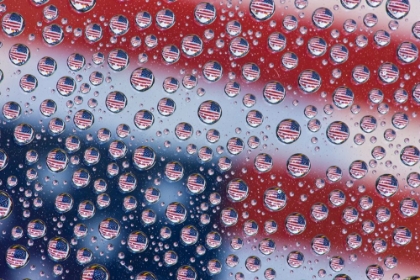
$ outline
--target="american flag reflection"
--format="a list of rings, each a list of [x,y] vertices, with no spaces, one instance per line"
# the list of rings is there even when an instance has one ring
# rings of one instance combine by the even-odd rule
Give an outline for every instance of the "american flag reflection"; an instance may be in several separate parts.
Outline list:
[[[393,83],[394,82],[398,79],[399,75],[399,69],[394,64],[390,63],[384,63],[379,67],[378,72],[379,76],[383,82],[389,83]]]
[[[78,169],[73,173],[72,180],[74,184],[78,187],[83,187],[89,184],[90,180],[90,175],[88,171],[84,169]]]
[[[368,68],[366,66],[362,65],[359,65],[355,67],[352,72],[352,75],[355,81],[359,83],[363,83],[367,81],[368,80],[370,76],[370,72]]]
[[[285,89],[282,84],[276,81],[274,81],[266,84],[263,91],[264,98],[269,102],[273,104],[279,103],[280,102],[284,99],[286,94]]]
[[[263,117],[262,113],[256,110],[251,110],[253,111],[248,112],[246,119],[247,120],[247,124],[251,126],[252,127],[257,127],[263,123]]]
[[[44,76],[48,76],[52,75],[54,71],[55,71],[57,66],[56,62],[53,58],[49,57],[44,57],[38,62],[38,66],[37,67],[39,72]]]
[[[370,209],[373,205],[373,199],[371,197],[367,196],[362,196],[359,201],[359,203],[360,207],[364,210],[366,210]]]
[[[268,38],[268,44],[271,50],[274,51],[280,51],[284,49],[286,45],[286,37],[282,34],[278,32],[273,32],[275,33],[270,34]]]
[[[364,116],[360,122],[360,126],[362,129],[364,131],[368,133],[372,132],[376,129],[377,125],[377,121],[375,117],[371,116]]]
[[[415,61],[418,57],[418,48],[413,43],[409,42],[404,42],[399,45],[397,52],[399,59],[407,63],[410,63]]]
[[[84,201],[80,203],[78,209],[78,213],[81,217],[86,218],[92,217],[93,216],[95,212],[95,208],[92,202],[88,201]]]
[[[196,35],[188,35],[190,36],[185,36],[182,41],[182,48],[185,54],[193,56],[195,56],[201,53],[203,44],[202,40]]]
[[[381,175],[378,179],[376,183],[376,187],[380,194],[386,197],[389,197],[396,193],[396,192],[398,188],[398,181],[394,176],[389,174],[384,174],[386,175]]]
[[[57,107],[55,102],[54,101],[50,99],[46,99],[41,103],[40,108],[41,113],[45,116],[49,116],[53,115],[56,111]]]
[[[138,68],[132,72],[130,80],[134,88],[139,91],[144,91],[149,89],[153,85],[154,81],[154,76],[152,72],[149,69],[145,68]]]
[[[181,233],[181,237],[182,241],[188,245],[194,244],[198,239],[198,230],[193,226],[186,226],[182,228]]]
[[[176,126],[175,131],[176,136],[180,139],[183,140],[185,140],[191,137],[192,135],[193,130],[192,126],[188,123],[187,123],[183,122],[185,123],[180,123]]]
[[[242,29],[242,27],[240,23],[238,21],[234,20],[233,21],[229,21],[226,25],[226,30],[228,34],[232,36],[236,36],[239,35]]]
[[[182,166],[177,162],[170,162],[172,163],[168,163],[165,168],[165,175],[171,180],[178,180],[181,178],[182,178],[184,171]]]
[[[403,162],[405,164],[409,166],[415,165],[419,161],[420,157],[420,152],[418,148],[414,146],[406,146],[401,153],[401,159]]]
[[[179,60],[180,56],[180,52],[178,48],[174,45],[166,45],[162,50],[162,56],[164,60],[168,63],[173,63]]]
[[[4,150],[0,149],[0,170],[2,170],[7,166],[8,162],[8,156]],[[0,196],[0,202],[1,200],[1,194]]]
[[[402,245],[402,246],[406,245],[410,242],[412,238],[412,234],[410,230],[408,228],[404,227],[399,227],[395,229],[393,235],[394,240],[398,245]]]
[[[99,162],[100,156],[99,150],[93,147],[89,147],[91,148],[86,149],[84,154],[84,158],[85,162],[89,165],[90,164],[95,164]]]
[[[364,232],[369,233],[373,232],[375,229],[375,225],[372,221],[368,220],[369,221],[364,221],[362,224],[362,228]]]
[[[174,25],[175,21],[175,15],[171,10],[167,9],[166,9],[158,12],[156,16],[156,21],[158,25],[162,28],[169,28]]]
[[[85,268],[82,273],[82,280],[108,280],[109,278],[107,272],[99,267],[94,266],[90,266],[86,268]]]
[[[120,226],[116,220],[111,218],[107,218],[101,222],[99,226],[99,231],[104,238],[110,240],[108,239],[113,239],[119,235],[120,230]]]
[[[220,218],[223,223],[224,224],[228,226],[236,224],[238,220],[238,214],[234,208],[226,208],[221,211],[221,216]]]
[[[142,212],[141,218],[144,224],[148,225],[151,224],[155,223],[156,219],[156,214],[153,210],[149,209],[147,209]]]
[[[158,190],[154,188],[148,188],[145,192],[145,197],[148,202],[153,203],[151,202],[155,202],[160,199],[160,194],[159,190]]]
[[[318,27],[323,29],[329,27],[332,23],[334,19],[333,14],[329,9],[325,8],[319,8],[315,10],[312,16],[312,19],[316,25]]]
[[[65,77],[60,78],[57,83],[56,87],[60,94],[66,96],[71,94],[74,92],[76,85],[76,84],[73,78],[65,76]]]
[[[346,223],[352,223],[356,221],[359,215],[358,211],[353,207],[347,207],[347,208],[343,210],[343,215],[342,213],[343,218]]]
[[[163,85],[164,90],[169,93],[173,93],[178,90],[179,86],[179,82],[176,78],[170,77],[169,77],[165,79]]]
[[[330,260],[330,266],[333,271],[341,271],[343,269],[344,265],[344,261],[341,257],[335,256],[337,257],[332,257]]]
[[[299,76],[299,86],[305,91],[310,93],[315,91],[320,87],[321,83],[321,78],[319,74],[312,70],[304,70]]]
[[[275,9],[275,5],[273,0],[252,0],[250,4],[250,10],[253,15],[258,19],[263,20],[265,20],[273,14]]]
[[[249,220],[244,222],[243,229],[244,233],[249,236],[253,236],[253,235],[257,234],[259,228],[257,223],[253,220]]]
[[[206,244],[211,248],[215,248],[220,246],[222,242],[222,238],[220,234],[217,232],[211,232],[206,235]]]
[[[411,217],[417,214],[418,212],[418,205],[417,201],[411,198],[404,198],[400,203],[400,210],[403,215],[409,217]]]
[[[283,18],[283,27],[288,31],[292,31],[296,29],[297,28],[298,22],[297,18],[293,15],[288,15]]]
[[[380,266],[376,265],[370,265],[366,270],[366,276],[370,279],[374,280],[375,279],[382,279],[384,275],[384,271],[383,270]]]
[[[76,113],[74,117],[74,122],[76,126],[80,129],[86,129],[92,126],[94,122],[94,117],[92,113],[86,110],[81,110],[77,112]]]
[[[196,278],[196,272],[191,268],[193,267],[187,266],[183,266],[179,268],[177,272],[177,280],[195,280]]]
[[[289,143],[296,141],[299,137],[301,133],[301,129],[299,123],[294,120],[290,119],[287,119],[280,122],[277,128],[277,135],[280,139],[282,142]]]
[[[243,38],[238,37],[234,39],[233,39],[230,44],[230,50],[233,55],[237,57],[241,57],[246,55],[249,51],[249,43]]]
[[[213,150],[210,148],[206,146],[202,147],[198,151],[198,158],[202,161],[206,162],[211,160],[213,157]]]
[[[319,56],[324,54],[327,48],[327,45],[324,39],[320,37],[312,37],[308,42],[308,48],[311,54],[315,56]]]
[[[166,251],[164,255],[164,260],[167,265],[173,265],[177,263],[178,261],[178,256],[176,252],[174,251]]]
[[[76,258],[78,262],[83,264],[91,261],[93,257],[93,255],[91,251],[89,249],[85,248],[82,248],[78,250],[76,254]]]
[[[62,150],[58,149],[54,149],[48,154],[46,162],[49,168],[53,171],[60,171],[66,168],[68,162],[68,158],[66,154]]]
[[[155,155],[154,151],[150,148],[146,146],[141,146],[136,149],[133,154],[133,161],[136,166],[137,167],[141,169],[147,169],[153,166],[155,162]]]
[[[92,57],[92,61],[96,64],[98,65],[99,64],[103,63],[104,59],[104,54],[100,52],[97,52],[93,54]]]
[[[330,243],[329,239],[325,236],[321,235],[318,235],[312,239],[311,246],[315,253],[319,255],[323,255],[330,251]]]
[[[387,12],[390,16],[394,18],[399,19],[403,18],[410,10],[410,4],[408,0],[389,0],[391,1],[387,1],[387,6],[386,4]]]
[[[68,151],[72,152],[76,151],[80,149],[80,139],[75,136],[71,136],[67,137],[65,142],[65,146]]]
[[[174,203],[169,204],[166,210],[166,216],[170,221],[175,223],[179,223],[185,220],[186,216],[186,210],[184,206],[182,204],[174,202]]]
[[[315,203],[311,208],[311,214],[317,221],[324,220],[328,217],[328,213],[329,213],[328,209],[326,205],[322,203]]]
[[[286,227],[289,232],[293,234],[299,234],[302,232],[306,229],[306,221],[304,217],[299,213],[291,213],[286,219]]]
[[[188,179],[187,183],[188,189],[194,193],[200,193],[205,190],[204,189],[206,184],[204,177],[199,174],[191,174],[188,178]]]
[[[213,259],[208,261],[207,268],[210,274],[212,274],[212,275],[220,273],[222,269],[222,266],[219,260],[215,259]]]
[[[67,64],[70,69],[71,70],[75,71],[79,71],[85,64],[85,59],[82,55],[77,53],[74,53],[70,55],[67,60]]]
[[[15,119],[19,117],[21,113],[21,108],[19,104],[15,102],[11,101],[4,104],[2,112],[4,117],[9,120]]]
[[[269,238],[265,238],[259,243],[259,247],[260,253],[261,251],[264,255],[268,255],[271,254],[275,251],[276,247],[276,246],[275,242],[271,239]]]
[[[66,212],[70,210],[71,209],[73,205],[73,200],[72,198],[69,194],[65,193],[64,193],[57,196],[55,201],[55,205],[58,210],[62,212]]]
[[[265,191],[264,196],[264,204],[271,210],[276,211],[282,209],[286,204],[286,195],[281,189],[277,188],[270,188]]]
[[[215,20],[216,14],[216,10],[214,6],[212,4],[203,2],[205,3],[201,3],[196,6],[194,14],[195,14],[195,17],[200,23],[205,24],[209,24]]]
[[[309,159],[306,155],[300,154],[295,154],[290,157],[287,163],[287,167],[289,171],[293,176],[297,177],[301,177],[305,175],[309,172],[311,165]]]
[[[31,92],[37,88],[38,84],[38,80],[32,75],[28,74],[23,76],[22,77],[19,84],[23,91],[27,92]]]
[[[54,259],[59,260],[63,260],[67,258],[69,254],[69,247],[67,241],[62,238],[58,237],[50,240],[48,244],[48,252],[50,256]]]
[[[334,104],[340,108],[346,108],[352,104],[354,99],[354,95],[352,90],[349,88],[342,86],[338,88],[334,91],[333,99],[334,103]]]
[[[329,195],[329,199],[331,203],[335,206],[341,206],[345,201],[345,195],[343,191],[339,190],[333,190]]]
[[[185,75],[182,81],[184,87],[188,89],[190,89],[194,88],[197,84],[197,78],[193,75]]]
[[[357,24],[355,20],[351,19],[349,19],[344,22],[343,26],[346,31],[350,33],[354,32],[357,26]]]
[[[4,16],[2,20],[2,27],[4,32],[10,36],[15,36],[21,33],[22,32],[24,27],[25,27],[25,23],[24,19],[20,14],[14,13],[9,13],[5,15]]]
[[[109,25],[112,31],[117,35],[122,35],[122,34],[126,33],[129,27],[129,22],[127,18],[125,16],[121,15],[117,15],[113,17],[112,17]]]
[[[20,268],[26,265],[28,261],[29,257],[28,253],[23,247],[19,245],[15,245],[8,249],[6,255],[6,261],[9,266],[13,268]]]
[[[9,57],[14,64],[19,66],[25,64],[28,60],[30,57],[30,52],[28,47],[22,44],[16,44],[12,46],[9,52]]]
[[[367,164],[363,161],[359,160],[355,160],[350,166],[350,167],[349,171],[352,177],[356,179],[360,179],[364,177],[367,174],[368,170]]]
[[[137,14],[135,19],[137,24],[140,28],[146,28],[150,26],[151,24],[152,18],[149,12],[145,11],[142,11]]]
[[[245,263],[245,265],[248,270],[252,272],[254,272],[260,269],[261,265],[261,261],[258,257],[254,256],[250,256],[252,257],[248,257]]]
[[[172,99],[168,98],[163,98],[159,101],[158,106],[157,106],[160,113],[165,116],[169,116],[173,114],[174,113],[176,109],[176,105],[174,101]]]
[[[264,223],[264,228],[266,232],[270,234],[274,233],[278,230],[278,226],[276,222],[273,220],[269,220]]]
[[[266,154],[260,154],[256,156],[254,164],[258,171],[263,172],[265,172],[270,171],[273,165],[272,157],[270,155]]]
[[[94,41],[98,41],[101,37],[102,39],[102,28],[99,24],[93,23],[95,24],[88,25],[85,30],[85,34],[88,39]]]
[[[242,70],[242,74],[247,81],[253,81],[251,82],[258,80],[260,76],[260,69],[256,64],[252,63],[247,63],[243,65]]]
[[[355,249],[360,247],[362,243],[362,238],[359,234],[355,233],[354,234],[350,234],[347,238],[347,243],[350,248]]]
[[[385,240],[378,238],[379,239],[375,239],[372,243],[373,248],[377,253],[381,253],[385,251],[386,251],[387,247],[387,242]]]
[[[297,268],[301,266],[303,264],[304,260],[304,256],[301,252],[295,251],[291,251],[293,252],[290,252],[287,258],[287,261],[289,265],[293,268]]]
[[[237,137],[232,137],[234,138],[229,139],[227,144],[227,148],[230,153],[236,155],[242,152],[244,148],[244,144],[243,140]]]
[[[127,242],[130,249],[137,252],[143,251],[147,248],[148,244],[148,240],[146,236],[143,232],[138,231],[130,234]]]
[[[385,222],[389,221],[390,217],[391,217],[391,213],[389,209],[385,207],[381,207],[376,210],[376,217],[379,222]]]
[[[34,135],[34,131],[32,127],[26,124],[21,124],[17,126],[16,126],[13,133],[15,138],[19,143],[26,144],[30,143],[32,140]]]
[[[211,62],[207,62],[203,67],[203,74],[207,80],[208,79],[210,81],[216,81],[220,79],[222,75],[223,71],[221,64],[216,61],[209,61]]]
[[[43,37],[44,39],[48,44],[55,45],[59,43],[64,39],[64,35],[63,31],[61,27],[55,24],[51,24],[53,25],[46,26],[43,31]]]
[[[108,63],[111,68],[116,71],[120,71],[126,68],[129,62],[129,57],[127,53],[124,50],[120,49],[111,50],[108,56]]]
[[[227,187],[227,191],[229,198],[230,198],[234,201],[241,201],[245,199],[248,195],[248,187],[245,182],[240,179],[235,179],[230,182]]]

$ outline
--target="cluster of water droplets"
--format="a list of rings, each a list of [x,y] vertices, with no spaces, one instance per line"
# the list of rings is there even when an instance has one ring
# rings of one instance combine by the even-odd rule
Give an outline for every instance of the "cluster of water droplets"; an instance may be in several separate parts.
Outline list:
[[[247,149],[259,149],[262,141],[257,135],[248,135],[247,140],[235,135],[213,150],[211,144],[220,144],[221,132],[214,126],[206,132],[206,145],[199,147],[192,143],[186,147],[183,157],[196,158],[202,165],[211,161],[214,168],[191,171],[189,160],[162,160],[165,155],[149,144],[134,145],[132,127],[144,132],[159,124],[154,121],[161,117],[170,117],[178,110],[188,109],[203,125],[216,125],[230,108],[211,99],[204,100],[193,110],[184,104],[176,104],[173,97],[179,91],[195,90],[198,96],[204,96],[213,83],[224,81],[224,95],[235,100],[242,94],[241,103],[248,112],[242,121],[251,131],[270,119],[270,110],[252,109],[261,96],[268,108],[283,102],[291,88],[277,77],[265,83],[260,91],[243,94],[244,88],[262,78],[262,67],[256,62],[245,62],[240,67],[240,79],[228,72],[230,82],[226,82],[222,60],[209,60],[199,67],[202,72],[186,75],[181,79],[169,75],[159,86],[154,71],[142,65],[130,72],[129,65],[135,63],[128,49],[114,48],[107,52],[94,52],[89,58],[75,51],[64,60],[52,55],[39,58],[36,69],[12,81],[25,94],[38,94],[43,81],[38,81],[38,74],[54,82],[56,92],[67,101],[62,109],[53,98],[47,98],[39,105],[39,112],[49,121],[46,127],[38,127],[28,121],[18,100],[2,103],[2,119],[12,127],[9,141],[25,149],[23,177],[16,174],[7,175],[0,194],[0,219],[7,219],[22,204],[22,216],[29,220],[26,228],[15,226],[11,232],[12,240],[17,241],[27,233],[28,247],[17,243],[6,249],[6,264],[13,269],[23,268],[30,262],[30,247],[38,238],[47,242],[44,251],[52,261],[61,262],[71,256],[84,267],[81,278],[86,279],[110,279],[110,269],[100,264],[93,264],[94,252],[85,246],[71,251],[91,230],[85,223],[112,205],[111,186],[124,196],[118,202],[126,213],[122,221],[133,220],[138,211],[138,226],[131,231],[118,219],[110,215],[99,220],[96,228],[103,240],[113,240],[128,232],[120,242],[133,254],[143,253],[153,247],[155,251],[164,250],[163,260],[153,255],[159,266],[179,266],[173,275],[180,279],[199,279],[198,265],[178,265],[178,260],[183,251],[177,249],[179,241],[185,247],[194,246],[197,258],[221,247],[229,228],[237,225],[240,219],[239,205],[243,205],[250,194],[251,184],[233,172],[235,159],[241,157]],[[315,102],[302,110],[278,121],[275,131],[269,131],[275,139],[297,151],[285,160],[276,162],[270,153],[260,152],[253,158],[253,167],[258,174],[269,172],[276,166],[287,171],[296,181],[311,173],[312,159],[297,149],[300,137],[322,131],[332,145],[344,145],[351,135],[356,146],[364,145],[366,135],[373,135],[369,140],[373,145],[381,136],[390,146],[375,146],[367,157],[354,160],[345,170],[336,165],[329,166],[322,178],[316,179],[315,186],[322,190],[326,184],[342,183],[343,176],[351,177],[351,184],[364,178],[393,149],[392,142],[409,124],[410,117],[405,109],[393,113],[390,124],[378,122],[382,115],[389,114],[389,101],[381,89],[373,88],[368,93],[369,105],[377,110],[360,116],[361,107],[354,103],[356,87],[372,80],[375,72],[382,86],[391,85],[401,78],[399,68],[417,61],[419,48],[411,41],[404,41],[394,49],[398,62],[383,62],[375,68],[357,64],[351,71],[351,76],[331,93],[330,103],[321,108]],[[326,220],[332,211],[340,212],[343,225],[360,224],[358,232],[351,232],[345,237],[346,249],[357,250],[367,241],[374,254],[385,253],[390,243],[381,237],[364,238],[375,231],[375,225],[391,220],[391,209],[377,205],[374,220],[361,219],[362,213],[374,208],[374,199],[368,195],[361,196],[355,206],[346,206],[346,192],[338,188],[327,193],[326,201],[314,203],[307,212],[289,212],[281,223],[272,218],[264,222],[247,219],[240,225],[243,237],[233,237],[227,242],[234,251],[241,249],[248,237],[257,236],[261,225],[266,235],[275,234],[282,226],[291,237],[304,234],[309,220],[319,223]],[[109,44],[104,42],[105,33],[111,33],[111,43],[135,28],[146,32],[153,23],[164,33],[182,20],[170,9],[161,9],[154,16],[146,10],[137,12],[135,17],[117,13],[107,21],[100,17],[98,22],[89,22],[84,29],[67,27],[62,17],[60,25],[58,8],[44,0],[31,0],[40,10],[47,24],[42,30],[42,39],[48,46],[58,46],[72,34],[76,37],[84,37],[88,43]],[[193,16],[195,21],[203,27],[203,34],[184,35],[178,44],[162,45],[157,35],[134,36],[129,40],[131,49],[146,48],[137,59],[140,64],[148,63],[148,53],[158,47],[164,65],[177,65],[183,55],[188,58],[198,58],[216,35],[212,27],[220,11],[214,4],[204,2],[196,5]],[[307,55],[297,54],[289,49],[288,33],[298,29],[299,21],[295,15],[281,16],[283,29],[270,33],[266,39],[266,47],[273,53],[282,53],[278,66],[281,71],[289,72],[298,70],[299,59],[324,57],[338,67],[347,63],[354,54],[343,44],[328,45],[325,37],[313,36],[307,42]],[[47,237],[48,217],[30,217],[46,203],[41,194],[51,175],[39,177],[45,166],[53,174],[69,173],[71,178],[67,183],[77,191],[89,188],[95,192],[95,199],[74,199],[70,191],[57,194],[53,199],[55,213],[62,216],[52,218],[60,229],[66,218],[65,213],[77,209],[72,226],[73,236],[70,241],[60,236],[60,230],[54,229],[54,236]],[[102,71],[106,67],[112,71],[126,73],[122,82],[129,83],[136,94],[146,94],[158,86],[166,95],[157,102],[156,108],[127,112],[131,93],[114,90],[107,92],[105,104],[98,104],[96,92],[87,102],[88,109],[80,109],[63,119],[58,113],[83,103],[83,95],[88,96],[93,88],[112,82],[112,75]],[[248,273],[258,272],[264,264],[263,257],[277,252],[275,238],[263,237],[257,245],[261,257],[253,255],[243,258],[231,253],[223,261],[217,256],[199,265],[210,276],[221,274],[223,265],[232,268],[243,262]],[[223,49],[227,40],[229,55],[235,59],[250,57],[255,45],[244,34],[238,18],[222,24],[229,39],[217,38],[216,48]],[[410,12],[409,0],[366,0],[370,8],[384,8],[391,19],[388,29],[397,30],[399,21]],[[293,85],[306,96],[318,92],[323,84],[321,70],[300,68]],[[292,196],[274,184],[265,189],[259,199],[269,212],[285,211]],[[174,184],[181,182],[191,201],[200,196],[200,207],[194,208],[174,197],[172,202],[163,204],[159,187],[163,180]],[[1,4],[3,34],[17,39],[27,27],[24,18],[18,11],[10,12]],[[248,9],[251,16],[261,24],[273,24],[277,4],[271,0],[251,0]],[[390,199],[401,187],[401,177],[391,173],[375,174],[374,188],[382,199]],[[13,66],[23,67],[32,59],[29,45],[22,40],[3,53]],[[125,123],[119,124],[115,132],[105,127],[92,131],[95,121],[95,111],[100,107],[117,116],[123,115]],[[383,264],[368,265],[365,275],[369,279],[384,279],[385,269],[393,270],[398,262],[396,255],[382,257]],[[320,30],[329,29],[334,23],[333,11],[320,6],[311,13],[312,25]],[[420,159],[418,147],[408,144],[398,148],[399,166],[413,167]],[[317,256],[328,255],[333,245],[330,235],[316,234],[307,244]],[[173,124],[172,136],[181,141],[192,140],[194,132],[202,129],[185,121]],[[420,104],[420,85],[416,84],[410,91],[401,88],[392,93],[393,101],[401,105],[410,100]],[[391,237],[394,246],[405,246],[412,241],[413,231],[407,227],[393,225]],[[317,119],[318,112],[331,116],[335,110],[348,110],[356,120],[356,126],[337,119],[322,127],[323,120]],[[405,218],[414,217],[418,211],[418,204],[415,198],[407,197],[399,201],[399,212]],[[291,250],[284,261],[293,270],[305,264],[304,252]],[[391,44],[391,34],[385,30],[377,30],[372,38],[375,47],[381,49]],[[71,7],[79,13],[90,12],[97,4],[94,0],[69,0]],[[14,172],[7,169],[14,159],[13,151],[4,146],[0,150],[0,171]],[[329,256],[329,268],[335,275],[344,269],[346,261],[340,255]],[[46,137],[56,137],[60,143],[46,151],[37,151],[36,142]],[[22,178],[35,189],[25,189],[24,198],[14,202],[13,197]],[[406,183],[410,189],[420,186],[420,174],[414,171],[407,174]],[[379,22],[375,13],[366,13],[362,20],[365,28],[372,28]],[[343,31],[350,34],[359,29],[355,19],[344,21]],[[172,249],[161,242],[173,237],[173,225],[181,225],[176,233],[179,237]],[[157,279],[157,269],[136,274],[135,279]],[[151,186],[140,186],[149,170],[158,175]],[[341,7],[355,10],[360,4],[359,0],[341,0]],[[369,45],[366,35],[358,35],[354,41],[360,50]],[[215,215],[225,229],[207,227],[203,238],[201,228],[211,224]],[[159,225],[163,220],[167,225],[160,227],[158,237],[152,237],[147,228]],[[215,176],[225,189],[217,190],[206,181]],[[277,275],[275,268],[266,268],[263,275],[267,279],[274,279]],[[415,22],[410,33],[420,40],[420,22]],[[71,74],[60,77],[54,75],[58,67],[67,67]],[[53,275],[62,275],[65,268],[60,263],[53,266]],[[303,11],[309,4],[304,0],[295,0],[295,7]],[[105,161],[103,178],[98,178],[96,166]],[[341,78],[341,71],[337,67],[332,74],[335,79]],[[88,140],[99,145],[87,144],[81,137],[86,130]],[[201,77],[211,85],[197,88]],[[347,274],[337,274],[334,279],[352,279]],[[147,206],[160,203],[163,212]],[[243,272],[237,272],[234,279],[245,279]],[[9,79],[0,69],[0,82]],[[326,270],[320,269],[317,277],[326,277]],[[374,132],[386,126],[383,136]],[[88,82],[83,79],[82,72],[88,72]],[[118,258],[123,261],[125,253],[119,252]],[[108,252],[116,246],[108,243]],[[360,194],[365,191],[364,186],[359,186]],[[352,262],[357,260],[357,255],[351,255]],[[54,179],[52,186],[62,184]]]

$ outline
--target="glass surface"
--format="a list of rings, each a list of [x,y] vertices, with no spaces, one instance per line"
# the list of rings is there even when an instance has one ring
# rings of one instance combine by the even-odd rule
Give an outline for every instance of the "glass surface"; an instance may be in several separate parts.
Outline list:
[[[0,279],[181,279],[415,279],[420,274],[417,216],[420,185],[418,119],[420,96],[418,53],[420,34],[420,2],[411,0],[374,0],[308,1],[304,0],[192,1],[0,0],[0,110]]]

